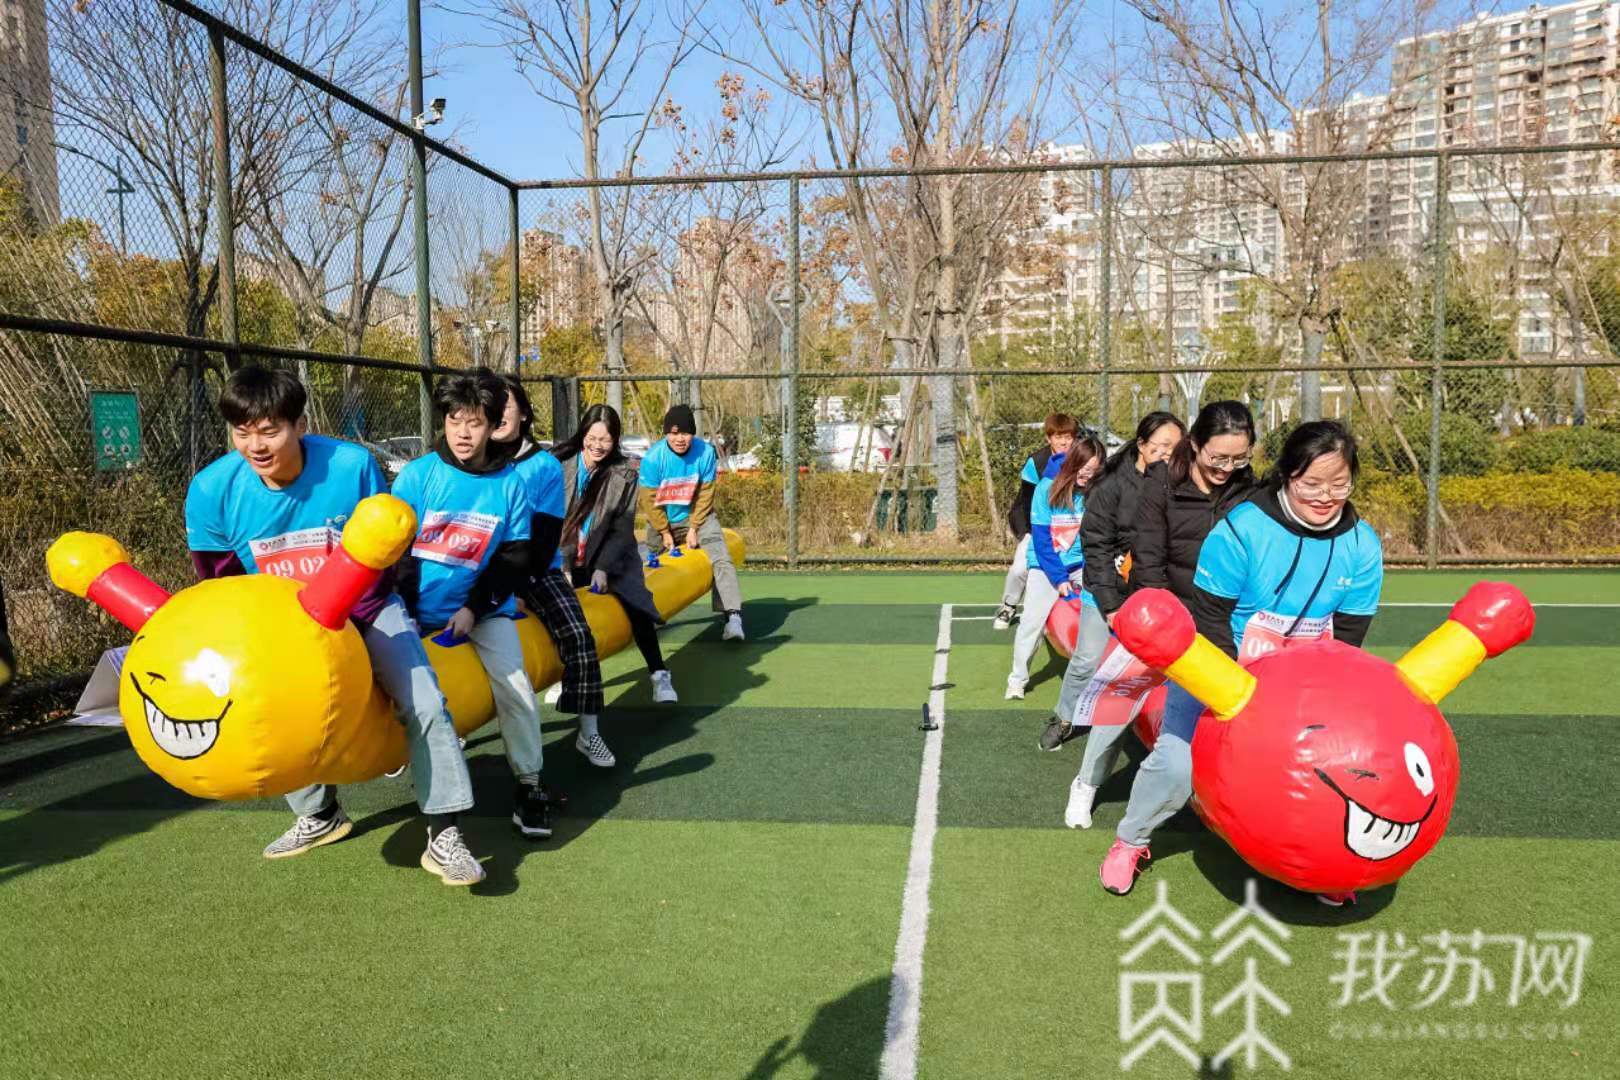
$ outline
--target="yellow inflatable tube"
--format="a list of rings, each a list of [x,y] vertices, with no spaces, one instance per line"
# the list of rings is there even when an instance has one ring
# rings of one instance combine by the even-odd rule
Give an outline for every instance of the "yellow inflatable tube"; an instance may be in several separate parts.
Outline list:
[[[471,645],[441,646],[431,637],[423,639],[428,656],[439,678],[458,732],[465,735],[493,719],[494,707],[490,686]],[[679,558],[662,557],[657,567],[644,570],[646,584],[660,613],[669,619],[709,592],[712,581],[712,563],[702,549],[685,549]],[[631,642],[630,624],[619,601],[609,595],[598,595],[582,589],[576,591],[596,642],[598,657],[605,658],[619,652]],[[517,624],[524,652],[525,668],[532,685],[538,690],[561,680],[563,667],[551,639],[535,617],[520,618]],[[746,548],[739,535],[728,529],[723,531],[734,563],[742,566]]]
[[[406,739],[390,701],[374,683],[362,637],[348,617],[353,605],[409,544],[417,526],[410,508],[390,495],[377,495],[359,504],[336,548],[308,584],[263,574],[202,581],[171,596],[132,566],[127,552],[108,536],[66,533],[48,551],[47,562],[54,583],[105,608],[134,632],[120,683],[120,712],[135,751],[149,767],[179,789],[206,799],[246,799],[278,795],[315,782],[348,783],[368,780],[407,762]],[[459,732],[475,731],[494,716],[488,682],[471,646],[443,647],[426,643]],[[710,588],[713,568],[700,550],[647,571],[647,583],[661,612],[672,616]],[[629,639],[629,625],[616,599],[580,593],[602,657],[622,649]],[[528,673],[536,689],[560,679],[562,664],[537,619],[519,620]],[[726,539],[735,561],[743,562],[743,543],[729,531]]]

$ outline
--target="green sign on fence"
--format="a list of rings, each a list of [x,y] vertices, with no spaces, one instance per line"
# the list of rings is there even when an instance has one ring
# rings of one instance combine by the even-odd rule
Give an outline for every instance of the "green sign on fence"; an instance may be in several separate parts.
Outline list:
[[[132,391],[91,391],[90,396],[90,413],[96,470],[101,471],[128,470],[138,464],[141,456],[141,434],[137,394]]]

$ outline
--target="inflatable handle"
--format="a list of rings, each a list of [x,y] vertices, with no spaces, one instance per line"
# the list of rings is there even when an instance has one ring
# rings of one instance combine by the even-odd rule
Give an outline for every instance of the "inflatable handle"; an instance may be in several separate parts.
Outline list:
[[[1192,616],[1173,594],[1164,589],[1143,589],[1132,595],[1117,612],[1112,630],[1128,650],[1149,666],[1164,670],[1182,658],[1194,644],[1197,634]]]
[[[1533,606],[1519,589],[1509,584],[1494,582],[1481,582],[1475,584],[1451,610],[1450,619],[1468,629],[1484,646],[1487,658],[1493,658],[1529,639],[1534,630],[1535,618]]]
[[[1476,584],[1453,608],[1449,619],[1395,663],[1402,675],[1432,702],[1439,704],[1488,657],[1494,657],[1529,638],[1534,628],[1534,609],[1519,590],[1507,584],[1486,582]]]
[[[683,557],[683,553],[680,547],[677,545],[672,547],[668,553],[668,557],[673,558],[679,558]]]
[[[340,548],[333,551],[299,596],[300,604],[321,625],[334,631],[341,628],[360,599],[378,580],[385,569],[400,558],[414,538],[417,518],[409,505],[391,495],[381,494],[368,497],[358,504],[344,529]]]
[[[455,636],[453,631],[447,627],[432,638],[432,642],[446,648],[453,648],[463,643],[466,639]]]
[[[1231,720],[1245,709],[1257,686],[1256,678],[1196,631],[1193,617],[1172,593],[1159,589],[1143,589],[1128,599],[1115,616],[1113,630],[1123,645],[1145,663],[1160,670],[1208,708],[1221,721]]]
[[[648,569],[656,569],[660,567],[659,558],[657,551],[649,554],[646,565]]]
[[[115,540],[105,535],[71,531],[55,541],[47,553],[47,566],[53,582],[64,590],[87,599],[101,607],[131,631],[139,631],[153,613],[169,599],[169,594],[131,565],[127,551]]]

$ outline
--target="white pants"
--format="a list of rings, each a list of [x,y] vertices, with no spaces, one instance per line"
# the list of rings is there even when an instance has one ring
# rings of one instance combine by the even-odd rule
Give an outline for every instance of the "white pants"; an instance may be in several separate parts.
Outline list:
[[[1059,598],[1057,590],[1039,567],[1029,569],[1023,599],[1023,610],[1017,625],[1013,646],[1012,668],[1008,678],[1008,684],[1026,685],[1029,677],[1029,664],[1043,637],[1047,618]],[[1078,569],[1073,578],[1079,578]]]
[[[1030,536],[1026,534],[1018,543],[1005,578],[1002,600],[1003,605],[1016,607],[1024,594],[1027,580],[1030,574],[1027,559]]]
[[[521,643],[514,620],[505,617],[493,616],[477,621],[468,636],[489,679],[497,717],[511,768],[517,779],[524,781],[536,779],[541,772],[543,756],[539,705],[525,670]]]

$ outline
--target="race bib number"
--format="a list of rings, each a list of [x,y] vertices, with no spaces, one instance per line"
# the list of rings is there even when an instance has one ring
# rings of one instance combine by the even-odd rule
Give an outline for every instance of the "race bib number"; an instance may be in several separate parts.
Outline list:
[[[493,515],[471,512],[430,511],[426,516],[412,549],[413,556],[447,565],[476,570],[482,565],[500,521]]]
[[[1065,552],[1072,548],[1080,533],[1080,526],[1076,524],[1066,524],[1062,525],[1052,525],[1051,530],[1052,543],[1055,551]]]
[[[1332,615],[1311,619],[1302,619],[1266,611],[1258,611],[1246,622],[1238,659],[1242,664],[1284,649],[1306,642],[1332,639]]]
[[[698,480],[695,476],[680,477],[661,481],[654,494],[654,504],[658,506],[687,506],[692,502],[697,492]]]
[[[1097,670],[1080,697],[1072,722],[1077,726],[1120,726],[1130,723],[1141,711],[1152,693],[1167,681],[1164,674],[1149,667],[1124,648],[1117,639],[1110,639]]]
[[[325,526],[321,526],[251,541],[250,550],[259,572],[306,582],[310,581],[321,568],[340,539],[339,530]]]

